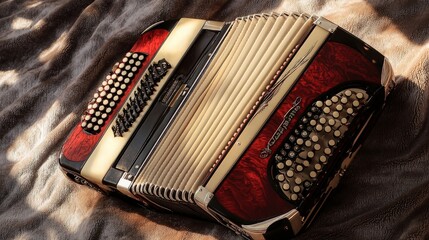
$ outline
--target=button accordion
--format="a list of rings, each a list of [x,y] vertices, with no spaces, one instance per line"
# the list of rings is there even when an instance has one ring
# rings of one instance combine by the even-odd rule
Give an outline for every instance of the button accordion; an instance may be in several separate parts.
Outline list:
[[[326,19],[305,14],[271,13],[241,17],[231,22],[222,22],[183,18],[179,20],[158,23],[145,30],[130,50],[115,65],[105,78],[84,111],[80,122],[65,141],[60,158],[60,164],[66,175],[73,180],[105,193],[117,193],[154,208],[194,215],[215,220],[247,238],[257,239],[293,236],[310,223],[331,192],[337,185],[355,154],[359,149],[366,134],[384,106],[387,95],[394,86],[393,75],[390,64],[381,54],[362,41]]]

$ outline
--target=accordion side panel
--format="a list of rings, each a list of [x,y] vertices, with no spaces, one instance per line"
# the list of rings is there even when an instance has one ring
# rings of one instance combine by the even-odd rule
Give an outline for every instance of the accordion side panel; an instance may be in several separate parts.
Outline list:
[[[215,192],[215,200],[218,205],[214,207],[216,211],[224,212],[229,216],[233,216],[243,223],[253,223],[271,218],[286,212],[295,207],[292,203],[287,201],[275,190],[268,176],[268,163],[271,156],[265,158],[261,157],[261,151],[266,147],[267,143],[283,120],[283,116],[292,108],[296,99],[300,98],[302,107],[296,112],[296,116],[300,116],[308,105],[319,95],[342,83],[356,81],[364,81],[374,84],[380,84],[380,73],[376,66],[354,49],[343,44],[329,41],[324,45],[304,74],[276,111],[270,118],[266,126],[259,134],[235,166],[220,185]],[[284,139],[292,128],[287,128],[271,148],[275,149],[279,148]],[[289,126],[294,126],[297,121],[297,117],[291,119]]]
[[[92,134],[86,133],[80,125],[77,125],[71,133],[64,144],[62,151],[63,157],[70,161],[79,162],[87,160],[93,150],[103,135],[102,132],[108,129],[106,123],[99,134]],[[129,89],[131,89],[137,82],[137,80],[144,70],[149,64],[151,60],[161,45],[167,37],[170,32],[164,29],[155,29],[148,32],[144,33],[134,45],[131,50],[133,52],[143,52],[148,54],[146,61],[143,64],[139,72],[134,79]],[[111,122],[115,114],[120,110],[117,107],[105,122]],[[126,99],[123,99],[117,104],[120,105],[124,103]]]
[[[150,107],[176,67],[184,54],[200,31],[205,21],[201,20],[187,19],[181,19],[177,24],[156,54],[153,59],[154,62],[158,62],[166,58],[172,69],[169,70],[158,83],[155,87],[154,93],[150,98],[150,100],[139,115],[135,118],[135,122],[139,123]],[[115,125],[115,121],[112,120],[108,127],[109,130],[104,133],[103,137],[95,148],[91,155],[82,169],[81,173],[83,177],[100,186],[103,186],[102,181],[107,172],[115,161],[132,136],[134,132],[138,127],[138,124],[132,124],[122,136],[116,136],[111,126]],[[133,94],[129,94],[120,111],[125,113],[124,109],[128,108],[127,104],[131,105],[131,99],[134,98]],[[149,69],[146,69],[145,73],[149,75]],[[119,119],[119,113],[114,118]],[[177,42],[181,43],[180,47],[177,46]],[[134,88],[141,87],[136,85]]]

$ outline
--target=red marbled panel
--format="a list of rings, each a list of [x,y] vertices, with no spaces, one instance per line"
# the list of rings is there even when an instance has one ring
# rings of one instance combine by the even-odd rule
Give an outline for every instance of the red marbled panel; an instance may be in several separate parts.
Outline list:
[[[215,192],[215,197],[217,201],[226,211],[240,219],[245,223],[254,223],[280,215],[295,207],[280,197],[271,184],[267,175],[267,169],[270,156],[264,159],[259,157],[261,151],[265,146],[282,121],[285,114],[292,106],[293,101],[298,97],[302,97],[301,109],[289,125],[293,126],[307,106],[313,102],[316,97],[337,85],[344,82],[360,80],[380,84],[380,73],[375,66],[357,51],[343,44],[334,42],[327,42],[322,48],[312,63],[284,101],[271,118],[252,144],[226,178]],[[291,127],[289,127],[271,148],[273,151],[278,148],[290,131]]]
[[[148,54],[139,71],[131,82],[117,106],[112,112],[98,134],[94,135],[86,133],[80,126],[80,123],[74,128],[63,146],[63,156],[69,160],[75,162],[79,162],[87,160],[87,159],[95,147],[97,143],[114,117],[120,109],[120,107],[125,101],[130,92],[139,80],[141,76],[162,44],[169,34],[169,31],[162,29],[155,29],[142,34],[141,36],[133,46],[130,51],[135,52],[143,52]]]

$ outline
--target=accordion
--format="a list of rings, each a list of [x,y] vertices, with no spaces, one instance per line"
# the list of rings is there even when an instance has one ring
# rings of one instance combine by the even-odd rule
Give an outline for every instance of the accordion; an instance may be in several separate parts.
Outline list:
[[[115,193],[156,209],[187,214],[219,222],[246,238],[253,239],[268,239],[293,236],[309,225],[333,189],[335,189],[368,132],[384,106],[386,98],[394,86],[392,69],[385,57],[365,43],[326,19],[305,14],[270,13],[240,17],[231,22],[223,22],[184,18],[177,20],[156,23],[142,33],[131,49],[114,65],[89,102],[81,118],[64,143],[59,161],[62,169],[70,179],[105,193]]]

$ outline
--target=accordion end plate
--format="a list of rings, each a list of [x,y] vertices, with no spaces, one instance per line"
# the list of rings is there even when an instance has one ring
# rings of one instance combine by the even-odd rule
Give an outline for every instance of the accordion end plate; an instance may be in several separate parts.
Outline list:
[[[394,77],[394,73],[391,65],[388,59],[386,58],[384,58],[384,60],[381,75],[381,84],[384,86],[385,90],[385,97],[387,97],[394,88],[395,88],[396,84]]]
[[[317,25],[322,28],[332,33],[336,30],[338,26],[337,25],[322,17],[318,17],[314,22],[315,25]]]

